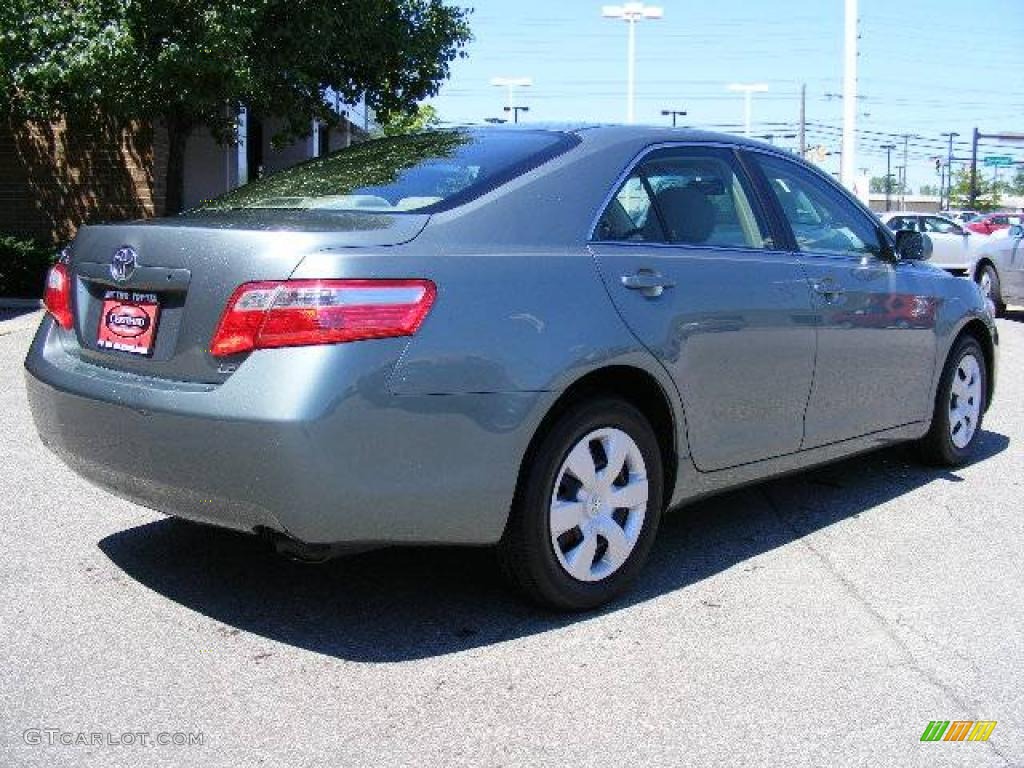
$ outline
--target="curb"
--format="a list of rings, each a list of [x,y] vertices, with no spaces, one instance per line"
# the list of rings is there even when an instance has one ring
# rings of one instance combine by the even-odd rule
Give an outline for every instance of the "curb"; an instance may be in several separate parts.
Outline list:
[[[41,300],[37,299],[28,299],[6,298],[0,297],[0,309],[39,309],[43,308],[43,304]]]

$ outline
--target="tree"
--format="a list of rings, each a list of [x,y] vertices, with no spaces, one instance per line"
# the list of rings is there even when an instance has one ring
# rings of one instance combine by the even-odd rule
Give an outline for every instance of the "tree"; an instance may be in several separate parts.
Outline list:
[[[259,113],[283,118],[285,126],[277,140],[308,135],[313,119],[335,126],[340,118],[327,104],[331,92],[350,104],[365,99],[385,122],[394,114],[414,111],[418,101],[435,93],[469,40],[468,11],[446,5],[444,0],[7,0],[0,10],[0,110],[18,117],[47,119],[62,115],[86,118],[100,114],[117,119],[160,121],[168,132],[167,212],[177,212],[182,206],[185,148],[192,129],[205,125],[222,144],[234,141],[237,107],[242,104]]]
[[[874,176],[869,179],[869,191],[872,193],[886,193],[886,182],[884,174],[883,176]],[[894,175],[890,182],[890,191],[892,195],[903,193],[903,185]]]
[[[919,189],[919,194],[926,196],[939,196],[940,191],[938,185],[928,184],[923,184]]]
[[[1016,172],[1008,184],[1008,190],[1010,194],[1021,196],[1024,196],[1024,166],[1017,166]]]
[[[380,134],[384,136],[394,136],[418,133],[436,127],[440,122],[435,108],[430,105],[420,105],[412,111],[396,113],[386,120],[380,121]]]
[[[986,179],[983,170],[979,168],[977,174],[977,184],[978,194],[973,206],[976,211],[991,211],[1000,207],[1000,190],[1003,184],[994,184],[991,178]],[[950,206],[954,208],[971,208],[971,176],[969,167],[961,167],[954,175],[950,198]]]

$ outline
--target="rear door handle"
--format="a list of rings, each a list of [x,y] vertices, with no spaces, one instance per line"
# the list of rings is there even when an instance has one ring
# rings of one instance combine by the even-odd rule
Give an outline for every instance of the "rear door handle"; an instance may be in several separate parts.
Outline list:
[[[642,269],[633,274],[622,276],[621,281],[623,286],[631,290],[639,290],[645,297],[659,297],[666,288],[673,288],[676,282],[650,270]]]

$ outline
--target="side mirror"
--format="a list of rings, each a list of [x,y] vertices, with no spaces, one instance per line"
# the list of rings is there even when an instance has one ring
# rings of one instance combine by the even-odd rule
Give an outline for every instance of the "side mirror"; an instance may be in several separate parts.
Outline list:
[[[933,250],[933,243],[930,237],[925,234],[909,230],[902,230],[896,233],[896,254],[900,260],[915,261],[925,261],[931,257]]]

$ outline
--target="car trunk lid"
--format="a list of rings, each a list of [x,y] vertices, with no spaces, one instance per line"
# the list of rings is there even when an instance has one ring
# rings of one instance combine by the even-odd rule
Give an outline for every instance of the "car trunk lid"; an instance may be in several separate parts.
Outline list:
[[[196,215],[127,224],[82,227],[73,245],[69,264],[73,295],[75,352],[84,362],[141,375],[181,381],[215,383],[225,380],[239,363],[210,356],[209,344],[232,291],[245,282],[287,279],[304,257],[323,250],[396,245],[413,239],[424,227],[429,216],[412,214],[329,213],[263,210]]]

